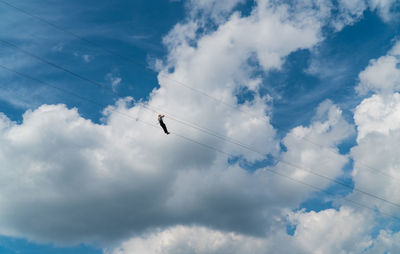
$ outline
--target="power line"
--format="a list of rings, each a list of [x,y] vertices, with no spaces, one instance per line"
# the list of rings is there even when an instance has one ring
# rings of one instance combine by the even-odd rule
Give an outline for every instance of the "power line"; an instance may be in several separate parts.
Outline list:
[[[44,19],[38,16],[32,14],[14,5],[3,0],[0,0],[0,2],[23,13],[48,25],[58,30],[68,34],[79,40],[81,40],[98,48],[110,54],[115,55],[128,61],[136,64],[148,70],[147,66],[135,60],[130,57],[120,54],[101,45],[97,43],[80,36],[76,34]],[[256,152],[264,156],[265,154],[250,148],[249,146],[242,143],[229,137],[224,136],[204,127],[194,127],[193,123],[189,123],[192,128],[206,132],[211,135],[217,138],[222,139],[228,139],[237,145],[241,146],[241,147],[251,151]],[[4,41],[2,42],[18,49],[37,59],[45,62],[49,64],[49,62],[42,58],[36,55],[27,52],[19,48],[14,44]],[[113,94],[118,95],[116,92],[97,82],[91,80],[90,84],[91,83],[104,89],[111,91]],[[168,113],[167,117],[173,120],[182,124],[188,125],[188,122],[180,120],[175,117],[170,117],[174,114]],[[176,80],[171,79],[166,75],[161,75],[188,88],[192,90],[197,90],[180,82]],[[56,68],[63,70],[66,69],[62,67],[53,63],[51,65]],[[200,92],[204,95],[210,98],[217,99],[199,90],[196,92]],[[70,71],[69,73],[80,78],[81,75],[77,74],[72,74]],[[143,106],[148,108],[152,110],[150,106],[142,104]],[[85,81],[89,81],[86,78]]]
[[[281,159],[277,159],[277,162],[281,162],[292,167],[296,168],[332,182],[336,184],[340,185],[368,196],[382,201],[395,206],[400,207],[400,205],[398,204],[368,192],[349,185],[345,183],[324,175],[313,171],[308,169],[305,169],[296,165],[292,163]],[[47,83],[38,79],[34,78],[30,76],[17,71],[13,70],[2,65],[0,65],[3,69],[10,71],[23,77],[28,78],[37,82],[42,83],[46,85],[64,92],[66,92],[83,100],[85,100],[100,106],[102,107],[106,106],[98,103],[81,96],[77,94]],[[234,156],[221,150],[215,148],[206,144],[202,143],[175,132],[174,135],[192,142],[207,148],[212,149],[219,152],[229,156]],[[152,126],[158,128],[157,126],[150,124],[139,119],[135,119],[136,121],[140,121],[144,123]],[[123,112],[114,111],[120,114]],[[131,118],[128,114],[127,116]],[[125,115],[127,114],[122,114]]]
[[[273,170],[268,168],[265,168],[265,170],[277,175],[298,183],[299,183],[308,187],[325,193],[332,196],[335,196],[335,194],[331,192],[316,186],[297,179],[292,177]],[[365,208],[366,208],[375,212],[377,212],[375,208],[370,207],[359,202],[353,200],[346,197],[340,197],[347,202],[352,203],[360,207]],[[385,212],[382,209],[377,211],[379,213],[387,216],[400,222],[400,218],[389,213]]]
[[[114,90],[110,89],[104,85],[91,79],[87,78],[82,75],[72,71],[66,68],[52,62],[44,58],[30,52],[21,48],[14,44],[4,40],[0,38],[0,42],[4,45],[12,49],[20,51],[30,56],[55,68],[65,72],[91,84],[101,88],[113,94],[119,96]],[[226,142],[234,144],[239,146],[245,149],[256,153],[262,156],[265,156],[265,154],[252,148],[249,146],[225,136],[222,136],[204,128],[198,126],[194,124],[179,120],[178,118],[172,117],[168,117],[175,121],[208,134],[213,136]],[[146,109],[157,113],[157,111],[153,109],[149,105],[141,104]],[[378,170],[377,172],[388,177],[392,177]],[[313,144],[319,147],[319,145],[309,140],[307,141]],[[348,184],[342,183],[338,183],[344,186]],[[329,179],[332,181],[338,181],[333,179]],[[368,169],[372,169],[370,166]],[[331,149],[328,150],[331,151]]]
[[[113,94],[118,96],[118,93],[104,85],[98,82],[91,79],[87,78],[82,75],[68,69],[62,66],[57,64],[37,55],[30,52],[19,47],[13,43],[4,40],[0,38],[0,43],[10,48],[21,52],[37,60],[45,63],[54,68],[58,69],[89,83],[107,91]],[[251,147],[231,138],[219,134],[212,131],[212,130],[197,126],[192,123],[185,121],[180,120],[174,117],[168,117],[173,120],[180,123],[203,132],[230,143],[235,144],[250,151],[255,152],[264,156],[264,154],[251,148]],[[150,106],[145,104],[140,104],[146,109],[152,111],[156,113],[158,112]],[[169,113],[168,113],[170,115],[174,115]]]
[[[29,56],[47,64],[55,68],[65,72],[80,79],[90,83],[94,85],[103,89],[113,91],[102,84],[100,83],[87,78],[75,72],[69,70],[44,58],[25,50],[10,42],[0,39],[0,43],[1,43],[7,47],[21,52]]]
[[[41,80],[29,75],[7,67],[1,64],[0,63],[0,68],[2,68],[8,71],[18,75],[24,78],[32,80],[36,82],[68,94],[78,98],[84,101],[86,101],[101,107],[102,108],[104,108],[108,106],[108,105],[96,102],[96,101],[89,99],[71,91],[64,89]],[[180,134],[174,133],[170,133],[176,136],[191,142],[216,151],[223,154],[230,156],[232,156],[231,155],[221,150],[217,149],[216,148],[203,143],[197,141],[193,139]],[[127,114],[115,109],[111,109],[111,111],[116,112],[116,113],[129,118],[133,120],[138,121],[149,126],[151,126],[157,129],[159,129],[160,128],[156,125],[149,123],[138,118],[135,118]]]
[[[58,90],[69,94],[83,100],[104,108],[105,105],[92,100],[70,91],[33,77],[0,64],[0,68],[2,68],[8,71],[18,75],[24,78],[29,79],[42,84]],[[279,176],[301,184],[322,192],[335,196],[328,191],[316,186],[297,179],[272,169],[268,168],[264,168],[264,170]],[[216,148],[187,137],[183,135],[175,133],[171,133],[178,137],[188,141],[202,146],[206,148],[223,154],[229,156],[234,156],[230,154]],[[135,118],[128,114],[122,112],[115,109],[110,110],[114,112],[123,116],[134,120],[146,125],[159,129],[159,127],[153,124],[151,124],[138,118]],[[345,197],[341,198],[347,202],[352,203],[358,206],[375,211],[375,209],[366,205]],[[397,217],[383,211],[379,210],[379,213],[400,221],[400,218]],[[366,192],[361,192],[361,193],[381,200],[382,201],[395,204],[391,202]],[[293,164],[280,160],[281,162],[303,170],[305,170]]]
[[[30,17],[38,20],[54,28],[55,29],[68,34],[79,40],[83,41],[100,49],[112,55],[114,55],[129,62],[144,68],[146,70],[150,70],[147,66],[131,57],[121,54],[113,50],[111,50],[93,41],[87,39],[79,35],[61,27],[49,21],[31,13],[8,2],[4,0],[0,0],[0,2],[16,10],[21,12]],[[200,93],[200,94],[226,106],[247,114],[253,114],[252,112],[245,110],[241,108],[236,105],[232,105],[221,100],[201,90],[197,89],[182,82],[174,79],[165,74],[161,72],[158,74],[163,77],[192,91]],[[376,168],[374,168],[362,163],[359,163],[369,171],[377,173],[392,179],[397,179],[395,180],[400,181],[400,179],[392,176]],[[322,146],[305,137],[299,136],[293,133],[296,136],[318,147]],[[249,145],[242,144],[236,144],[246,149],[252,151],[252,150]],[[285,131],[289,131],[289,129],[274,125],[275,128]],[[242,143],[238,141],[228,137],[224,137],[224,138],[232,140],[233,142]],[[334,152],[332,148],[328,148],[330,152],[336,155],[336,150]],[[208,133],[218,138],[217,135],[221,136],[221,134],[212,134]],[[262,116],[268,121],[270,119],[264,116]],[[257,151],[253,151],[260,154],[266,155]],[[203,131],[207,131],[204,127]],[[106,88],[104,89],[111,90]]]
[[[145,68],[148,69],[146,65],[140,63],[134,59],[125,55],[120,54],[101,45],[85,38],[77,34],[63,28],[36,15],[34,15],[4,0],[0,0],[4,4],[10,7],[44,23],[58,30],[68,34],[79,40],[83,41],[96,47],[112,55],[118,56],[120,58]],[[200,90],[187,85],[184,83],[174,79],[170,78],[169,76],[159,72],[160,75],[173,82],[193,91],[200,93],[205,96],[225,105],[250,115],[252,113],[244,110],[236,106],[226,103],[221,100],[210,95]],[[364,167],[368,169],[369,171],[381,174],[382,175],[400,181],[400,179],[394,177],[389,175],[382,171],[364,164],[360,163]],[[320,145],[305,137],[298,136],[302,139],[316,146],[320,147]],[[288,129],[275,125],[274,127],[281,130],[288,131]],[[248,150],[249,145],[237,144]],[[336,155],[336,151],[330,151],[333,153]],[[235,141],[233,141],[239,143],[241,142]],[[268,121],[270,120],[266,118]]]
[[[277,162],[281,162],[288,165],[302,170],[319,177],[324,178],[332,182],[343,186],[363,194],[380,200],[395,206],[400,207],[400,204],[398,204],[380,197],[352,186],[343,182],[339,181],[335,179],[318,173],[311,170],[306,169],[299,167],[292,163],[277,159]],[[47,60],[32,53],[22,49],[14,44],[8,42],[1,39],[0,38],[0,42],[11,48],[18,50],[29,55],[54,67],[66,72],[76,77],[102,88],[105,88],[105,86],[101,84],[83,76],[58,65],[51,62]],[[204,147],[209,145],[203,144]],[[111,90],[113,93],[115,92]],[[108,90],[110,89],[105,89]]]

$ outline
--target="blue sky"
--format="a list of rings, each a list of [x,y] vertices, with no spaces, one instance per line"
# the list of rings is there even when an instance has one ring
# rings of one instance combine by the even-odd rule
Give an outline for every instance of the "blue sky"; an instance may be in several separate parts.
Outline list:
[[[157,253],[244,253],[255,252],[320,253],[379,253],[399,250],[399,210],[400,198],[398,184],[400,164],[396,143],[400,138],[399,101],[400,78],[399,5],[396,1],[346,0],[321,2],[312,0],[301,2],[275,0],[127,1],[46,1],[35,3],[28,1],[0,2],[1,28],[0,47],[0,64],[44,82],[37,82],[0,68],[0,153],[2,184],[0,203],[0,253],[104,253],[108,254]],[[172,135],[166,136],[158,129],[156,113],[164,113]],[[319,245],[318,236],[331,233],[332,241]],[[334,234],[344,231],[352,234]],[[213,244],[218,238],[222,244]]]
[[[84,73],[88,77],[102,83],[110,83],[106,76],[110,73],[117,77],[123,74],[123,80],[124,84],[117,93],[122,97],[127,96],[133,96],[138,99],[146,97],[157,82],[155,72],[144,66],[149,66],[146,60],[161,57],[166,53],[165,48],[162,44],[162,38],[176,22],[183,18],[183,7],[181,3],[166,2],[154,3],[146,1],[121,1],[111,4],[105,1],[82,4],[78,1],[70,2],[66,5],[57,3],[57,8],[54,2],[50,1],[37,4],[24,3],[14,4],[32,15],[38,16],[60,27],[79,35],[86,39],[110,49],[118,54],[134,59],[139,65],[132,68],[132,63],[108,53],[42,22],[3,4],[2,11],[12,27],[15,21],[19,25],[13,28],[13,34],[7,29],[4,36],[14,37],[13,42],[28,42],[31,47],[41,53],[40,55],[63,66],[68,66],[73,71]],[[98,98],[106,103],[110,103],[115,99],[112,94],[108,94],[93,88],[89,85],[35,60],[25,55],[20,56],[31,65],[25,70],[30,74],[31,68],[46,75],[45,80],[49,82],[68,83],[74,90],[79,88],[80,93],[85,92]],[[61,102],[73,106],[82,102],[78,101],[65,101],[66,96],[50,90],[49,95],[44,97],[49,100],[37,102],[30,99],[26,104],[56,103]],[[83,114],[87,114],[95,119],[99,117],[92,106],[84,105],[79,107]],[[11,114],[11,118],[16,119],[20,118],[24,108],[20,108],[16,114]],[[86,54],[91,64],[87,64],[83,58]],[[22,33],[24,38],[18,38]],[[5,107],[12,106],[5,103]],[[157,16],[161,18],[153,19]]]

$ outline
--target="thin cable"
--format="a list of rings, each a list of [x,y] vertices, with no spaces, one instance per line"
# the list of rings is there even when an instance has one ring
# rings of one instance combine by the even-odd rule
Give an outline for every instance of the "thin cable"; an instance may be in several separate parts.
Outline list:
[[[306,186],[310,188],[315,189],[321,192],[323,192],[327,194],[332,196],[336,196],[335,194],[326,190],[316,186],[297,179],[268,168],[265,168],[264,170],[277,175],[288,179],[294,182],[296,182]],[[375,208],[370,207],[359,202],[353,200],[346,197],[340,197],[347,202],[352,203],[360,207],[366,208],[376,212]],[[389,213],[385,212],[381,210],[376,211],[381,214],[385,215],[400,222],[400,218]]]
[[[153,106],[153,107],[144,104],[140,104],[144,107],[155,113],[157,113],[162,112],[162,111],[167,113],[166,117],[174,121],[179,123],[190,127],[197,130],[215,137],[226,142],[228,142],[234,144],[252,152],[258,153],[259,154],[263,156],[267,155],[266,154],[256,150],[245,144],[237,140],[218,133],[208,128],[197,125],[188,121],[182,120],[181,120],[171,113],[166,112],[168,111],[158,109]]]
[[[322,175],[311,170],[304,169],[293,164],[282,160],[277,159],[278,163],[279,161],[281,162],[288,165],[310,173],[311,174],[321,177],[348,188],[383,201],[398,207],[400,207],[400,204],[398,204],[380,197],[347,184],[334,179],[327,176]],[[27,51],[22,49],[15,45],[4,40],[0,39],[0,42],[11,48],[13,48],[20,51],[25,53],[37,59],[57,68],[73,75],[83,80],[100,87],[105,88],[103,85],[97,82],[93,81],[89,79],[64,68],[57,65],[47,60],[37,56]],[[204,144],[204,146],[208,146],[206,145]]]
[[[67,93],[80,99],[94,104],[103,108],[104,108],[104,105],[79,95],[73,92],[66,90],[54,85],[31,76],[9,68],[0,64],[0,67],[8,71],[16,74],[22,77],[26,78],[58,90]],[[265,168],[264,170],[279,176],[301,184],[322,192],[324,192],[330,195],[334,195],[326,190],[299,180],[287,175],[276,171],[269,168]],[[171,133],[178,137],[188,141],[202,146],[208,149],[230,156],[232,155],[208,145],[197,141],[180,134]],[[159,129],[159,127],[155,125],[134,117],[119,111],[115,109],[111,109],[111,111],[126,117],[142,123],[155,128]],[[354,204],[361,207],[375,211],[375,209],[345,197],[341,198],[346,201]],[[385,212],[378,210],[378,214],[379,213],[400,221],[400,218],[397,217]],[[281,160],[282,163],[290,164],[286,162]],[[298,168],[297,166],[293,165],[291,166]],[[382,201],[386,201],[383,198]],[[370,197],[375,197],[374,195]]]
[[[44,58],[30,52],[19,47],[13,43],[0,39],[0,43],[1,43],[7,47],[21,52],[28,55],[33,58],[45,63],[55,68],[70,74],[80,79],[107,91],[113,94],[118,96],[118,93],[104,85],[96,81],[94,81],[64,67],[54,63]],[[198,126],[197,127],[193,124],[186,121],[183,121],[173,117],[168,117],[175,121],[213,136],[223,140],[230,143],[235,144],[250,151],[255,152],[264,156],[264,154],[251,148],[250,146],[242,144],[241,142],[237,141],[225,136],[223,136],[210,130],[207,130]],[[157,113],[151,106],[145,104],[141,104],[144,108]],[[166,112],[171,115],[173,114]]]
[[[27,15],[44,23],[58,30],[68,34],[79,40],[83,41],[100,49],[112,55],[118,56],[118,57],[136,65],[143,67],[147,70],[151,70],[147,66],[131,57],[124,55],[118,53],[118,52],[109,49],[97,43],[87,39],[77,34],[63,28],[38,16],[32,14],[4,0],[0,0],[4,4]],[[172,79],[167,75],[160,73],[160,75],[171,81],[172,81],[186,88],[200,93],[209,98],[224,104],[227,106],[233,106],[220,100],[202,91],[187,85],[184,83],[177,80]]]
[[[17,50],[49,65],[55,68],[66,72],[78,78],[90,83],[115,95],[119,96],[117,92],[100,83],[87,78],[81,75],[66,68],[37,55],[30,52],[19,47],[13,43],[0,39],[1,43],[10,48]],[[253,151],[263,156],[266,154],[260,152],[253,149],[248,145],[246,145],[237,140],[231,138],[215,132],[211,130],[204,127],[195,126],[194,124],[187,121],[181,120],[175,117],[170,117],[174,115],[164,110],[168,115],[167,117],[175,121],[190,127],[206,133],[220,139],[242,147],[250,151]],[[156,113],[160,111],[153,110],[151,106],[145,104],[140,104],[144,107]]]
[[[360,193],[371,197],[382,201],[388,203],[392,205],[400,208],[400,204],[390,201],[386,199],[373,194],[355,187],[348,184],[335,179],[321,174],[311,170],[300,167],[290,162],[281,159],[277,159],[278,162],[281,162],[294,168],[296,168],[322,178],[323,178],[339,185],[341,185],[349,189],[356,191]]]
[[[96,86],[109,91],[113,92],[112,89],[108,88],[102,84],[100,83],[87,78],[75,72],[69,70],[44,58],[25,50],[10,42],[0,39],[0,43],[1,43],[7,47],[21,52],[49,65],[55,68],[70,74],[80,79],[90,83]]]
[[[86,101],[101,107],[102,108],[104,108],[108,106],[108,105],[96,102],[71,91],[64,89],[41,80],[13,69],[11,69],[1,64],[0,63],[0,68],[2,68],[8,71],[18,75],[27,79],[29,79],[42,84],[44,85],[63,92],[69,94],[78,98],[84,101]],[[180,134],[174,133],[170,133],[180,138],[199,145],[204,147],[208,149],[214,150],[218,152],[226,155],[231,156],[231,155],[223,151],[185,136]],[[122,112],[115,109],[109,109],[112,111],[116,113],[131,119],[153,127],[159,130],[159,126],[149,123],[138,118],[133,117],[128,114]]]
[[[97,43],[87,39],[77,34],[63,28],[38,16],[32,14],[4,0],[0,0],[0,2],[31,17],[40,21],[58,30],[68,34],[75,38],[85,42],[112,55],[114,55],[129,62],[142,67],[146,70],[152,70],[142,63],[131,57],[124,55],[118,53],[118,52],[109,49]],[[244,110],[236,105],[232,105],[221,100],[203,91],[190,86],[182,82],[169,77],[169,75],[164,74],[161,72],[158,74],[163,77],[192,91],[200,93],[200,94],[226,106],[247,114],[254,114],[250,111]],[[361,163],[361,165],[368,169],[375,172],[390,178],[400,181],[400,179],[387,174],[380,170]],[[317,144],[305,137],[303,137],[293,134],[294,135],[316,146],[321,147],[321,145]],[[289,131],[289,129],[285,128],[275,125],[274,128],[285,131]],[[330,152],[336,155],[336,151],[329,147]],[[262,116],[268,121],[270,119],[264,116]]]

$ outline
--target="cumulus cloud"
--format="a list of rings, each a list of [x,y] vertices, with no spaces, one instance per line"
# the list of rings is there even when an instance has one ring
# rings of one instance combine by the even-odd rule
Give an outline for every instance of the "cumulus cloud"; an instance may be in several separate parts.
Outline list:
[[[265,238],[248,236],[231,232],[225,232],[197,226],[178,226],[161,231],[157,231],[147,235],[133,238],[123,243],[117,248],[105,252],[108,254],[129,254],[133,253],[154,254],[184,253],[203,254],[233,254],[250,253],[255,254],[270,253],[360,253],[371,245],[373,241],[369,238],[368,233],[371,228],[371,220],[370,216],[358,213],[349,208],[344,207],[339,210],[329,209],[318,212],[305,212],[301,211],[288,214],[289,219],[296,227],[295,231],[293,235],[289,235],[282,230],[276,230],[275,235]],[[385,236],[382,232],[379,241],[380,245]]]
[[[398,185],[400,178],[400,164],[396,148],[400,133],[399,125],[400,121],[399,117],[400,107],[400,94],[398,93],[400,78],[400,73],[397,67],[400,43],[396,43],[386,56],[382,56],[377,60],[372,60],[365,70],[360,73],[360,82],[357,88],[360,93],[365,93],[369,91],[377,93],[368,98],[364,99],[357,107],[354,114],[354,117],[358,132],[357,137],[357,145],[352,149],[351,154],[355,161],[354,180],[357,187],[373,193],[395,204],[400,204],[400,199]],[[377,200],[372,202],[384,213],[393,213],[398,215],[398,206]],[[354,194],[358,198],[366,201],[365,199]]]
[[[294,234],[294,239],[299,247],[306,253],[359,253],[371,245],[369,233],[373,226],[372,219],[368,214],[363,214],[355,212],[351,208],[343,207],[338,211],[333,209],[329,209],[318,212],[313,212],[305,213],[301,212],[292,214],[291,218],[296,224],[296,230]]]
[[[177,254],[185,254],[189,253],[196,254],[225,254],[229,253],[233,254],[246,253],[253,253],[251,254],[264,253],[268,250],[268,242],[260,238],[250,237],[233,233],[227,233],[210,229],[209,228],[192,226],[192,227],[178,226],[162,231],[147,235],[148,236],[134,238],[124,243],[119,247],[105,253],[112,254],[127,254],[132,253],[155,254],[165,253],[166,254],[172,253]]]
[[[351,125],[346,122],[342,117],[340,109],[329,101],[326,101],[319,106],[315,120],[311,126],[307,127],[300,126],[295,128],[284,138],[282,142],[288,150],[281,155],[282,162],[278,163],[277,167],[290,173],[295,178],[317,186],[323,189],[330,183],[324,182],[321,186],[321,179],[316,178],[315,175],[307,173],[307,171],[317,172],[333,179],[337,177],[341,174],[341,169],[348,161],[347,157],[339,154],[336,146],[342,141],[349,137],[354,131]],[[296,168],[284,162],[290,162],[290,164],[299,166]],[[318,145],[314,142],[318,139]]]
[[[400,179],[400,163],[397,146],[400,141],[400,121],[399,117],[400,109],[400,94],[398,93],[399,71],[397,67],[399,50],[399,42],[388,53],[388,54],[370,62],[369,66],[359,74],[360,82],[357,87],[360,93],[372,92],[376,93],[365,99],[356,107],[354,114],[354,118],[357,129],[357,145],[351,149],[351,155],[354,161],[353,180],[356,188],[372,193],[381,199],[376,199],[368,198],[358,193],[353,193],[350,197],[357,200],[371,207],[375,207],[385,216],[399,217],[400,195],[399,183]],[[369,251],[373,253],[381,248],[396,248],[392,241],[395,237],[388,237],[389,233],[382,231],[376,246]],[[383,239],[387,240],[384,245]]]
[[[244,150],[240,151],[236,146],[179,124],[167,116],[165,120],[170,130],[220,150],[252,161],[263,158],[262,154],[277,153],[278,146],[274,130],[269,122],[265,99],[256,94],[254,99],[237,106],[236,93],[248,83],[255,90],[252,68],[245,64],[250,56],[258,59],[264,69],[279,68],[287,54],[299,48],[310,47],[319,41],[319,25],[308,21],[300,23],[288,19],[285,7],[275,10],[263,6],[254,16],[245,18],[234,16],[217,30],[198,39],[197,47],[192,47],[184,35],[172,48],[167,67],[174,66],[174,72],[163,71],[159,77],[161,88],[153,91],[148,102],[131,105],[129,98],[106,110],[104,124],[95,124],[81,117],[76,110],[61,105],[43,106],[34,111],[25,113],[22,124],[14,123],[2,132],[1,160],[3,177],[1,181],[14,182],[13,186],[2,184],[0,233],[7,235],[20,236],[39,241],[52,241],[58,243],[71,243],[96,241],[104,243],[125,238],[136,233],[141,233],[155,227],[166,227],[182,223],[209,225],[216,229],[235,231],[251,235],[263,235],[277,224],[284,208],[294,209],[311,192],[302,186],[280,179],[266,171],[248,172],[238,165],[228,163],[226,155],[186,141],[174,135],[165,136],[157,125],[155,113],[144,110],[145,105],[158,107],[230,137],[240,138],[244,142],[250,142],[261,154],[256,154]],[[198,94],[177,86],[174,80],[181,80],[222,100],[227,104],[218,103]],[[325,168],[326,172],[334,169],[332,175],[338,175],[345,159],[338,155],[338,161]],[[241,34],[249,29],[257,37],[246,41]],[[331,119],[339,116],[332,113],[328,125],[341,123]],[[288,155],[297,147],[287,143]],[[141,120],[157,126],[143,125]],[[330,132],[330,128],[316,132]],[[225,104],[236,105],[229,108]],[[343,138],[339,136],[332,141]]]
[[[356,89],[360,94],[364,95],[370,91],[378,93],[386,93],[391,94],[391,93],[399,90],[400,86],[400,68],[399,70],[400,57],[399,59],[400,51],[399,53],[400,42],[397,42],[394,46],[388,53],[388,54],[377,59],[372,59],[366,69],[359,74],[359,78],[360,82],[356,88]]]
[[[400,233],[394,233],[390,231],[382,230],[381,229],[378,236],[374,242],[371,248],[368,249],[364,252],[368,254],[377,253],[395,253],[400,252]]]
[[[264,235],[281,222],[283,209],[293,209],[310,194],[311,190],[263,170],[251,174],[236,164],[230,165],[226,160],[226,156],[172,136],[167,138],[157,126],[152,128],[123,115],[128,115],[150,123],[155,120],[153,115],[139,106],[127,107],[128,100],[117,103],[114,112],[107,108],[105,124],[99,125],[80,117],[76,109],[68,109],[62,105],[44,105],[34,111],[27,111],[21,124],[13,123],[3,116],[0,154],[2,181],[1,193],[0,232],[6,235],[21,236],[38,241],[52,241],[63,244],[98,241],[104,243],[124,238],[134,233],[142,233],[154,227],[165,227],[177,224],[189,224],[212,225],[213,228],[253,235]],[[346,160],[344,156],[328,154],[333,160],[327,165],[306,164],[313,160],[322,161],[327,154],[318,153],[321,147],[306,148],[286,141],[288,151],[282,158],[320,170],[333,177],[338,175]],[[335,111],[324,123],[317,122],[306,130],[307,135],[331,135],[342,123],[335,106],[331,105],[326,112]],[[196,140],[224,149],[231,146],[198,134]],[[306,176],[297,169],[286,169],[277,164],[276,169],[304,180]],[[328,186],[330,182],[320,183],[319,179],[306,178],[322,187]],[[308,154],[300,161],[289,157],[293,154]],[[331,145],[344,137],[336,134],[327,144]]]
[[[314,191],[300,184],[272,174],[270,170],[324,189],[333,184],[309,173],[305,169],[325,175],[333,179],[339,177],[349,157],[338,152],[337,145],[353,134],[353,127],[343,119],[341,109],[330,101],[321,103],[310,125],[294,128],[281,140],[286,150],[280,151],[280,142],[270,121],[269,97],[260,95],[258,88],[263,76],[257,73],[281,68],[287,56],[296,50],[312,48],[322,40],[321,29],[329,12],[320,0],[317,10],[313,1],[298,3],[294,8],[274,1],[258,0],[249,16],[245,17],[236,12],[219,21],[215,29],[199,32],[204,25],[194,17],[178,25],[163,39],[169,51],[166,61],[160,67],[159,82],[160,88],[154,89],[147,100],[133,104],[131,98],[122,99],[104,110],[104,123],[97,124],[80,116],[77,109],[69,109],[63,105],[43,105],[35,110],[26,112],[21,123],[14,123],[4,116],[0,117],[0,182],[0,233],[40,241],[49,241],[62,244],[73,244],[81,242],[98,242],[104,245],[135,236],[113,252],[139,251],[151,253],[180,253],[220,253],[240,250],[258,253],[264,248],[289,248],[281,241],[290,239],[308,253],[312,246],[297,242],[333,232],[333,241],[325,241],[320,251],[341,248],[351,251],[363,247],[368,239],[362,232],[370,229],[365,223],[368,218],[348,209],[290,213]],[[169,112],[191,123],[206,127],[214,132],[250,145],[256,153],[191,128],[169,117]],[[250,172],[241,167],[240,161],[255,162],[264,159],[270,153],[278,159],[275,165]],[[165,121],[172,134],[166,137],[157,124],[156,113],[166,113]],[[243,88],[254,92],[253,98],[241,104],[237,98]],[[284,229],[288,217],[296,227],[295,236],[288,236]],[[226,11],[214,1],[200,1],[207,8],[215,8],[219,14]],[[242,1],[224,1],[228,12]],[[339,233],[347,230],[354,230],[355,236]],[[307,143],[303,139],[318,140],[318,145]],[[357,240],[361,244],[352,246],[348,242]],[[271,240],[277,232],[280,242]],[[227,159],[237,158],[239,162],[233,163]],[[154,108],[156,112],[147,111],[147,107]],[[187,83],[192,89],[181,88]],[[207,244],[201,245],[200,238]],[[188,138],[198,143],[188,142]]]
[[[399,186],[398,182],[400,179],[400,161],[399,159],[397,145],[400,140],[399,116],[400,102],[400,94],[396,93],[392,95],[375,95],[364,100],[357,108],[355,112],[355,120],[358,130],[357,145],[352,149],[351,153],[355,163],[353,177],[356,187],[377,195],[395,204],[400,204]],[[398,207],[379,200],[369,200],[364,197],[360,197],[356,194],[354,194],[356,198],[375,205],[384,213],[390,213],[399,214]]]

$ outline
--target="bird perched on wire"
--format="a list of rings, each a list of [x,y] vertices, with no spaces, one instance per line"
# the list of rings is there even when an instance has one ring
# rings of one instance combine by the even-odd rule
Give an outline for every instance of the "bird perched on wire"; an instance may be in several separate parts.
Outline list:
[[[161,127],[162,127],[164,131],[167,135],[171,133],[169,132],[168,132],[167,128],[164,122],[163,123],[163,118],[166,116],[159,114],[158,115],[158,120]]]

